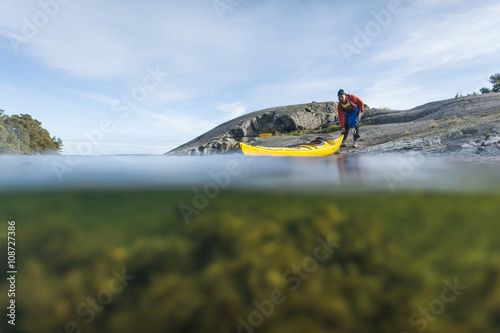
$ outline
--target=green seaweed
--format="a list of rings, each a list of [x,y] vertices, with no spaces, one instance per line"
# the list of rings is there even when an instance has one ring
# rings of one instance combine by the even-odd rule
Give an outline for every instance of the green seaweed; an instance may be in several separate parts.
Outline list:
[[[162,191],[10,193],[0,194],[0,210],[5,231],[7,220],[16,220],[17,260],[18,270],[16,296],[17,314],[15,332],[133,332],[402,332],[496,332],[500,326],[500,234],[498,195],[427,193],[400,193],[294,194],[277,192],[227,191],[221,193],[187,223],[179,210],[179,203],[192,204],[192,191]],[[7,294],[6,270],[1,270],[0,294]],[[455,282],[464,287],[455,294],[442,291]],[[12,331],[2,314],[1,331]],[[428,312],[426,318],[422,309],[440,310],[438,315]],[[8,299],[0,298],[0,307],[5,310]],[[442,302],[443,294],[450,299],[455,296],[452,302]],[[127,277],[120,285],[119,275]]]

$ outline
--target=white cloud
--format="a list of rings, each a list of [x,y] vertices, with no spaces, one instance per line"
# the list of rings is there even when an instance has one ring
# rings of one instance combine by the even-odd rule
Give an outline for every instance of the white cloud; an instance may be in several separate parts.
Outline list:
[[[205,132],[218,125],[218,123],[208,118],[199,117],[178,111],[165,111],[160,113],[156,113],[144,111],[138,111],[144,116],[148,118],[151,126],[155,128],[167,131],[173,135],[187,137],[196,136]]]
[[[500,44],[498,44],[498,31],[500,31],[500,23],[497,18],[500,14],[500,3],[483,6],[474,5],[462,8],[450,5],[452,10],[436,15],[437,8],[425,2],[428,7],[422,8],[412,8],[405,20],[400,22],[390,40],[374,53],[374,62],[386,62],[402,60],[408,73],[431,69],[451,63],[457,63],[469,59],[494,53],[500,51]],[[420,11],[419,15],[415,15],[414,11]]]
[[[235,102],[231,103],[216,103],[215,108],[224,112],[223,120],[230,120],[246,113],[246,107],[245,107],[239,102]]]
[[[146,101],[149,104],[163,105],[167,105],[174,102],[179,102],[192,100],[202,95],[203,95],[203,91],[181,87],[174,84],[170,82],[166,82],[161,84],[158,88],[151,92]]]
[[[88,141],[82,140],[68,140],[64,141],[63,154],[88,154],[92,155],[113,154],[163,154],[168,151],[183,143],[176,138],[171,136],[165,136],[131,135],[120,134],[116,135],[106,135],[103,140],[89,148],[83,149],[84,146],[88,147]]]
[[[405,76],[389,76],[387,78],[380,80],[375,84],[366,89],[362,99],[366,103],[371,107],[384,108],[382,107],[405,109],[409,109],[417,106],[414,101],[428,98],[428,96],[422,96],[419,92],[423,88],[418,85],[413,83]]]
[[[87,91],[80,94],[90,99],[95,100],[108,105],[111,106],[115,106],[121,102],[117,99],[103,94]]]

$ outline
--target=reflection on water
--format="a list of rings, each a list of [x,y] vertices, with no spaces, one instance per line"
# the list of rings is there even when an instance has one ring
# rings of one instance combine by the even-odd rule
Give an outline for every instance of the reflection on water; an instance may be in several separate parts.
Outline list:
[[[390,154],[382,156],[363,156],[357,155],[346,157],[341,155],[328,158],[303,158],[247,157],[240,155],[229,155],[201,157],[131,156],[99,156],[79,157],[73,161],[69,156],[0,156],[0,188],[5,190],[58,188],[65,189],[88,188],[183,188],[213,182],[217,175],[227,173],[230,178],[225,187],[230,188],[256,188],[265,189],[278,188],[320,190],[373,189],[394,191],[400,189],[435,189],[455,191],[494,191],[500,188],[500,161],[479,161],[469,162],[439,159],[412,153],[406,154]]]
[[[359,156],[354,156],[350,158],[346,158],[342,155],[337,157],[338,169],[342,183],[342,184],[347,185],[351,184],[362,183],[365,181],[365,174],[363,165],[360,160]]]

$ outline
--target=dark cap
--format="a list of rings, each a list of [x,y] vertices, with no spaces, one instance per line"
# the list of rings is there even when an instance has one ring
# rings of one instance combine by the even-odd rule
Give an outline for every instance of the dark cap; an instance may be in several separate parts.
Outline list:
[[[340,89],[338,92],[338,96],[345,95],[345,93],[343,89]]]

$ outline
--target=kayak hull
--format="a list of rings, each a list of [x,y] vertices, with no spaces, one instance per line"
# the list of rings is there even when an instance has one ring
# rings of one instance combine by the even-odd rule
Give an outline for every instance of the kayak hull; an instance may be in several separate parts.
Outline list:
[[[308,157],[322,157],[331,155],[337,151],[342,143],[343,135],[341,135],[338,139],[325,141],[320,145],[310,143],[308,144],[303,144],[292,147],[271,147],[253,146],[242,143],[239,143],[241,149],[244,155],[255,156],[285,156]]]

